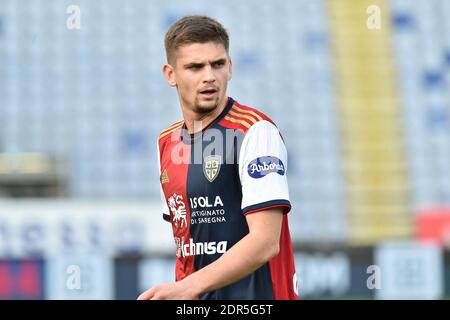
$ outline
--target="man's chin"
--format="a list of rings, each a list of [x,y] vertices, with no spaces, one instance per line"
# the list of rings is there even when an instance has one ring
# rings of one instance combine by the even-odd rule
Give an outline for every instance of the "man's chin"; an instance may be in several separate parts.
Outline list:
[[[202,102],[197,104],[196,108],[198,112],[203,113],[207,113],[212,111],[218,107],[218,105],[217,101],[211,101],[209,102]]]

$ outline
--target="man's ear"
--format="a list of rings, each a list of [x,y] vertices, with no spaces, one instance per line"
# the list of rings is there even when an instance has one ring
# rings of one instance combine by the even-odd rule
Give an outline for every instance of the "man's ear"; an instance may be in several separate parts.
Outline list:
[[[229,72],[228,81],[232,79],[232,60],[230,56],[228,57],[229,61]]]
[[[168,64],[164,64],[163,69],[163,73],[169,85],[173,87],[176,86],[176,79],[174,69],[172,65]]]

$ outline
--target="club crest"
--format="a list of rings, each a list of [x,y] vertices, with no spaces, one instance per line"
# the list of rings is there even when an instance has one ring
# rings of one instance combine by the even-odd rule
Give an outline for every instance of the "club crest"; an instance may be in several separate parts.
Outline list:
[[[209,182],[213,182],[217,177],[219,173],[221,165],[222,160],[221,156],[215,155],[211,155],[213,156],[207,156],[204,160],[203,165],[203,169],[205,177],[207,178]]]

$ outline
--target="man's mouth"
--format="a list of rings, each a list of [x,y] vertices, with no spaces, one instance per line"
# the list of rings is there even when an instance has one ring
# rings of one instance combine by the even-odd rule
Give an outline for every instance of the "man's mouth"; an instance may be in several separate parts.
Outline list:
[[[200,93],[202,96],[207,97],[205,98],[211,97],[215,95],[217,91],[216,89],[204,89],[206,90],[201,90]]]

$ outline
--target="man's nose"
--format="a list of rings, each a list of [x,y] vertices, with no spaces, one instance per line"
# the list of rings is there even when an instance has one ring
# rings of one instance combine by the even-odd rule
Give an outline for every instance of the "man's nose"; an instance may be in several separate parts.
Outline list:
[[[205,67],[204,82],[214,82],[215,80],[215,75],[212,67],[208,65],[208,66]]]

